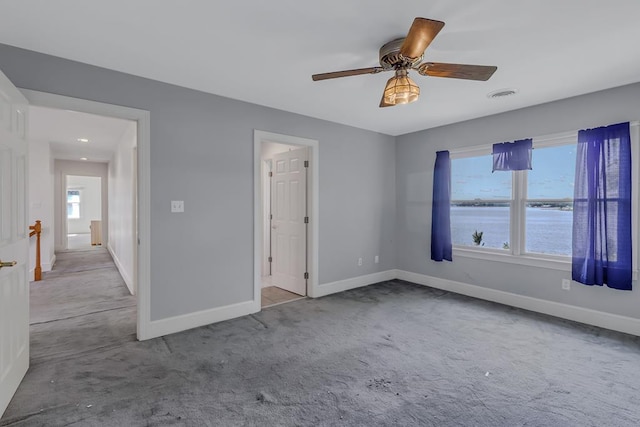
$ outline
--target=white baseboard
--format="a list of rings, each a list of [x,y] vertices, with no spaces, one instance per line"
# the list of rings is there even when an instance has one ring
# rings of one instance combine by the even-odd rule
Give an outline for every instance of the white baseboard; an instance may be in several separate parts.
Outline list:
[[[384,281],[391,280],[396,278],[396,270],[387,270],[385,271],[370,274],[337,281],[318,285],[315,289],[310,289],[309,296],[315,298],[356,288]]]
[[[627,317],[561,303],[510,293],[469,284],[396,269],[396,278],[410,282],[486,300],[574,321],[634,335],[640,336],[640,319]]]
[[[117,256],[111,247],[110,243],[107,243],[106,247],[112,258],[131,295],[135,295],[134,283],[130,273],[126,270]]]
[[[503,304],[566,319],[638,336],[640,336],[640,319],[632,318],[535,298],[487,288],[469,284],[401,270],[389,270],[319,285],[314,291],[310,289],[309,296],[315,298],[389,280],[397,279]],[[261,308],[260,301],[248,301],[226,306],[153,321],[148,324],[148,334],[145,339],[153,338],[186,330],[259,312]]]
[[[239,303],[221,307],[153,321],[149,322],[145,339],[149,339],[235,318],[261,311],[261,301],[248,301]],[[389,271],[380,272],[339,281],[328,283],[318,286],[319,290],[310,296],[315,297],[323,296],[388,280],[394,279],[396,274],[396,270],[387,270]]]
[[[46,272],[51,271],[55,263],[56,259],[56,255],[54,254],[52,254],[50,258],[49,262],[41,263],[41,267],[43,272]]]
[[[222,321],[254,313],[259,312],[261,307],[260,301],[253,301],[253,300],[225,306],[186,314],[153,321],[149,322],[147,332],[145,339],[154,338]]]

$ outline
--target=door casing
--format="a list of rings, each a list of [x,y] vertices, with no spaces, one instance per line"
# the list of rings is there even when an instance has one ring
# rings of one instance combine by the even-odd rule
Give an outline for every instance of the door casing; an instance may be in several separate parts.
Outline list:
[[[318,149],[319,145],[318,140],[274,133],[260,130],[254,130],[254,309],[259,312],[261,308],[261,290],[262,254],[263,250],[262,239],[264,232],[262,193],[262,161],[261,156],[262,142],[270,142],[305,147],[309,147],[309,170],[307,186],[307,196],[308,204],[307,209],[309,220],[307,246],[307,261],[309,277],[307,284],[307,295],[311,297],[318,295],[318,278],[319,266],[318,262],[319,254],[318,248],[319,238],[319,163]]]
[[[150,112],[148,111],[82,99],[31,90],[20,89],[31,105],[59,109],[69,110],[130,120],[137,122],[137,148],[136,152],[137,162],[136,168],[137,172],[135,179],[137,183],[137,239],[138,243],[137,252],[134,256],[137,260],[136,273],[134,279],[137,302],[137,340],[144,340],[156,337],[151,334],[150,301],[150,160]]]

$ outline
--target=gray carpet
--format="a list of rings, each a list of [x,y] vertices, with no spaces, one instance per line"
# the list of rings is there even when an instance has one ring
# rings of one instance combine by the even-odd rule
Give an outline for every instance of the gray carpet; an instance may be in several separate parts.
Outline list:
[[[638,426],[640,418],[640,339],[404,282],[390,281],[318,299],[306,299],[269,308],[256,314],[140,343],[129,339],[125,330],[120,342],[113,341],[120,326],[115,319],[98,321],[87,332],[103,337],[111,344],[101,347],[97,341],[75,353],[54,348],[54,355],[33,365],[0,423],[4,426],[300,426]]]
[[[56,263],[52,271],[44,273],[42,281],[30,282],[31,364],[47,362],[115,346],[127,341],[135,341],[136,298],[131,296],[106,248],[92,248],[84,251],[73,251],[58,253]]]
[[[44,279],[49,279],[56,276],[63,275],[73,272],[79,272],[103,268],[113,268],[114,264],[112,259],[106,248],[100,247],[93,247],[86,250],[81,250],[61,252],[56,252],[56,261],[54,267],[50,272],[44,273]]]

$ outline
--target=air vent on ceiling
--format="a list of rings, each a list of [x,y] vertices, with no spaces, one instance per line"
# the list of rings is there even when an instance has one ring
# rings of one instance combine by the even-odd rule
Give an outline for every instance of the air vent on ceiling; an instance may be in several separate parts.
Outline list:
[[[512,89],[499,89],[501,90],[494,91],[488,94],[487,97],[493,99],[501,98],[511,96],[516,94],[518,90]]]

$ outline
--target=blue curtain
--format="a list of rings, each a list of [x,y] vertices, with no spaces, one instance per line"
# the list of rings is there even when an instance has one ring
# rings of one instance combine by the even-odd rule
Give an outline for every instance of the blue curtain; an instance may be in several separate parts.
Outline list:
[[[631,153],[629,123],[622,123],[605,127],[579,131],[578,139],[574,194],[573,222],[572,279],[587,285],[607,285],[613,289],[632,290],[631,193]]]
[[[532,170],[532,139],[524,139],[512,142],[497,143],[493,145],[493,168],[492,172],[499,171],[528,170]]]
[[[437,151],[433,179],[432,225],[431,234],[431,259],[437,261],[441,261],[445,260],[452,261],[452,242],[451,237],[450,214],[451,174],[451,163],[448,151]]]

